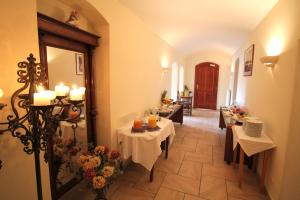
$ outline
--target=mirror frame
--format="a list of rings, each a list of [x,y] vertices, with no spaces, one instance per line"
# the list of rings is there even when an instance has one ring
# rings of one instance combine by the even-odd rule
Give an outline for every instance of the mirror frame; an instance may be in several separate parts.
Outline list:
[[[47,50],[47,46],[84,53],[84,75],[86,91],[85,101],[86,111],[87,139],[88,143],[96,144],[95,119],[97,113],[95,105],[95,90],[93,72],[93,51],[98,45],[99,36],[90,33],[47,16],[37,12],[38,31],[40,54],[40,61],[46,72],[44,83],[47,88],[49,86],[48,75]],[[74,180],[67,183],[58,191],[56,187],[56,178],[54,175],[54,167],[52,162],[53,158],[52,151],[53,153],[53,145],[52,140],[49,140],[48,145],[48,161],[50,178],[51,194],[53,200],[57,199],[79,182]]]

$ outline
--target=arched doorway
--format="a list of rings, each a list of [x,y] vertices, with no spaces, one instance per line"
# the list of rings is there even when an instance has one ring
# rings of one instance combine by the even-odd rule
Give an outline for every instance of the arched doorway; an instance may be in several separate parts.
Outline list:
[[[215,63],[209,62],[205,62],[199,64],[195,66],[195,74],[194,95],[194,108],[214,109],[215,111],[217,104],[218,82],[219,72],[219,67],[220,66]]]

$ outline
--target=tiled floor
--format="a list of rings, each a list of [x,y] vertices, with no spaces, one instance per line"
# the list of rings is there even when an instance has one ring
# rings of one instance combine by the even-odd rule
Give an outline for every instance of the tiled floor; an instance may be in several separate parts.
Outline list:
[[[237,169],[224,163],[223,158],[225,135],[224,131],[219,130],[218,125],[219,114],[215,111],[203,110],[194,110],[192,117],[184,117],[184,125],[175,125],[176,135],[173,145],[170,148],[169,157],[166,161],[162,155],[155,164],[154,182],[149,183],[149,172],[139,165],[135,164],[131,164],[117,182],[112,185],[107,195],[110,200],[194,200],[255,200],[268,199],[266,195],[261,194],[258,189],[258,176],[250,170],[245,168],[245,182],[241,190],[237,185]],[[82,195],[80,199],[92,199],[92,194]],[[77,199],[81,196],[76,194],[76,198],[73,196],[65,199]]]

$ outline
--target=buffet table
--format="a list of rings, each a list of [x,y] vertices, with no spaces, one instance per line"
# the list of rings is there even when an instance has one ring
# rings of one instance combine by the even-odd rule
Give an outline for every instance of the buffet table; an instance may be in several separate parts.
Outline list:
[[[249,156],[260,153],[264,153],[263,154],[262,173],[261,174],[260,188],[262,191],[264,187],[265,177],[267,169],[267,164],[268,160],[269,152],[268,150],[272,149],[276,146],[273,142],[266,134],[262,133],[260,137],[251,137],[245,134],[244,129],[240,126],[232,126],[233,134],[233,144],[234,156],[233,160],[235,164],[237,153],[237,147],[239,143],[240,149],[240,155],[239,162],[240,160],[239,173],[239,184],[240,188],[242,186],[243,176],[244,153]]]
[[[233,145],[233,135],[232,126],[235,125],[242,125],[239,123],[237,124],[232,121],[234,120],[231,120],[232,115],[230,115],[230,114],[226,107],[221,107],[220,109],[219,128],[224,129],[222,128],[226,128],[225,146],[224,153],[224,161],[228,163],[226,164],[230,164],[233,160],[233,153],[234,153],[232,149]],[[246,156],[245,158],[245,162],[244,163],[248,165],[249,169],[252,165],[253,159],[254,158]],[[237,153],[240,153],[239,152],[239,146],[237,149]],[[239,156],[239,154],[238,154],[238,158]]]
[[[227,112],[225,107],[221,107],[220,110],[219,127],[220,128],[223,130],[225,127],[226,129],[225,147],[224,154],[224,161],[226,161],[228,165],[229,164],[232,162],[233,158],[233,153],[232,149],[233,143],[233,137],[232,128],[231,128],[233,124],[232,124],[230,119],[231,117],[228,112]]]
[[[143,133],[132,133],[131,131],[133,122],[121,128],[117,129],[118,139],[118,143],[121,144],[121,152],[123,159],[127,159],[131,157],[133,162],[138,163],[145,167],[147,170],[151,171],[150,176],[150,181],[154,180],[153,179],[154,164],[161,153],[161,142],[166,141],[166,159],[167,157],[167,153],[169,144],[171,144],[175,135],[175,130],[172,121],[168,119],[162,118],[157,124],[160,128],[159,130],[151,132],[147,131]]]
[[[173,122],[180,123],[182,126],[183,122],[183,106],[178,104],[175,104],[174,106],[174,110],[171,112],[166,114],[164,113],[160,113],[158,114],[162,117],[164,117],[173,121]]]

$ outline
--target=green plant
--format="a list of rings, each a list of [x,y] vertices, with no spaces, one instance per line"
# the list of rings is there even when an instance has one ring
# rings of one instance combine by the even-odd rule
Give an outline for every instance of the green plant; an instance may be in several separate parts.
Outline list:
[[[187,85],[184,85],[184,91],[189,91],[189,89]]]
[[[167,90],[164,90],[161,95],[161,101],[163,104],[165,97],[166,99]]]

